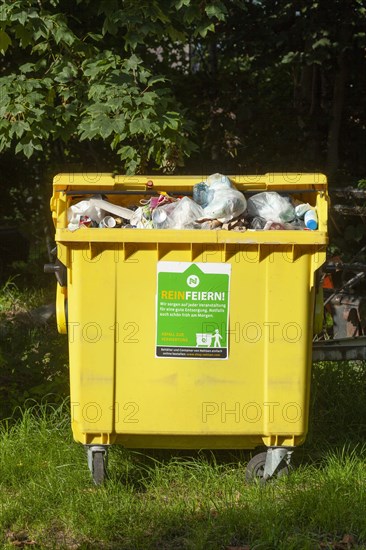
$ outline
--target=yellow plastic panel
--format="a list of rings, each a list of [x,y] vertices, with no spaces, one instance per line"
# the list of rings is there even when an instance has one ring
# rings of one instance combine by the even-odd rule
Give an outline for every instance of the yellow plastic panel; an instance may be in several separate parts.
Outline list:
[[[67,332],[66,304],[67,292],[67,287],[62,287],[57,283],[56,294],[56,313],[57,329],[60,334],[66,334]]]
[[[71,275],[68,286],[68,328],[70,367],[70,388],[72,420],[74,429],[79,433],[113,432],[114,428],[115,347],[115,319],[116,315],[115,300],[115,290],[116,282],[113,258],[113,251],[104,251],[92,259],[89,248],[81,247],[72,251]]]
[[[156,259],[153,253],[136,254],[137,263],[117,266],[117,316],[120,334],[116,348],[116,401],[120,413],[116,428],[117,433],[142,434],[182,434],[200,435],[199,446],[205,447],[205,435],[242,436],[281,434],[303,435],[306,431],[308,404],[306,400],[306,382],[311,360],[309,353],[309,329],[308,312],[312,310],[313,292],[309,285],[311,258],[303,256],[293,264],[287,261],[283,251],[278,250],[261,263],[253,263],[248,253],[246,262],[244,251],[238,262],[233,257],[230,306],[230,353],[228,361],[163,359],[154,358],[155,321]],[[128,291],[132,279],[136,287],[134,294]],[[145,269],[140,269],[140,262],[145,262]],[[284,281],[289,281],[284,290]],[[214,253],[210,260],[216,260]]]

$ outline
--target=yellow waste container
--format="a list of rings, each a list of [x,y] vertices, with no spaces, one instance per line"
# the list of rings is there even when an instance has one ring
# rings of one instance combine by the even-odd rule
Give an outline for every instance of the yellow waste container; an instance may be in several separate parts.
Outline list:
[[[284,192],[317,208],[318,230],[272,230],[268,231],[186,230],[85,227],[72,231],[68,229],[68,207],[98,194],[114,205],[129,207],[161,192],[174,196],[192,194],[193,185],[203,180],[202,176],[131,176],[90,173],[64,173],[54,177],[51,209],[56,230],[57,260],[53,269],[57,277],[57,320],[59,332],[68,332],[72,429],[75,440],[87,446],[89,465],[96,483],[104,480],[107,447],[115,443],[131,448],[212,449],[252,449],[265,445],[269,450],[254,457],[247,468],[247,475],[267,478],[287,471],[292,450],[303,442],[307,434],[316,272],[324,262],[327,239],[327,184],[325,175],[317,173],[268,174],[259,176],[229,176],[246,198],[260,191]]]

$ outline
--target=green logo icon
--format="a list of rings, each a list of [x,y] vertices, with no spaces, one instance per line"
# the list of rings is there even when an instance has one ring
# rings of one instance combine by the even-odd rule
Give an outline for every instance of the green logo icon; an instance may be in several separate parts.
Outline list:
[[[194,288],[198,286],[200,282],[200,280],[198,276],[194,275],[190,275],[189,277],[188,275],[187,282],[188,286]]]

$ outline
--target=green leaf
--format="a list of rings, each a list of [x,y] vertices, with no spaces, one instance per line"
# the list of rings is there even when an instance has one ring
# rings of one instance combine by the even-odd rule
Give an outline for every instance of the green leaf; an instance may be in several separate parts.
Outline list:
[[[96,137],[99,131],[95,128],[91,128],[91,127],[88,121],[84,120],[82,120],[78,127],[78,133],[80,141],[83,141],[87,139],[90,140]]]
[[[106,116],[101,116],[94,120],[92,126],[93,127],[95,127],[99,129],[99,135],[104,139],[108,138],[111,134],[113,131],[113,121]]]
[[[190,24],[191,24],[195,21],[200,19],[200,14],[199,7],[197,2],[194,2],[194,4],[189,3],[186,10],[184,12],[184,22]]]
[[[162,82],[166,82],[166,77],[161,75],[155,75],[157,76],[152,76],[152,77],[148,79],[148,85],[149,87],[152,86],[157,83]]]
[[[136,70],[139,64],[141,64],[141,59],[140,59],[135,55],[133,54],[130,58],[125,61],[124,65],[127,70]]]
[[[215,31],[215,27],[214,23],[212,23],[208,25],[198,26],[195,33],[196,35],[198,34],[203,38],[205,38],[208,32],[213,32]]]
[[[33,23],[34,40],[38,40],[39,38],[43,38],[47,39],[49,35],[49,29],[46,23],[46,20],[43,20],[39,18]]]
[[[132,50],[135,50],[136,46],[140,43],[142,44],[144,41],[144,39],[142,35],[136,32],[130,31],[125,35],[125,49],[127,50],[129,46]]]
[[[220,2],[219,5],[209,5],[205,7],[205,11],[207,15],[210,19],[215,17],[217,19],[221,21],[225,21],[225,16],[227,13],[227,11],[224,5]]]
[[[43,54],[49,51],[49,45],[47,41],[43,41],[45,42],[40,42],[33,47],[32,49],[32,53],[38,53]]]
[[[118,151],[119,157],[120,155],[121,160],[133,159],[137,154],[137,153],[136,149],[130,146],[122,146]]]
[[[4,54],[5,54],[9,46],[12,45],[12,42],[9,36],[4,30],[0,30],[0,51]]]
[[[17,138],[21,138],[25,131],[30,131],[30,126],[28,122],[21,120],[17,120],[12,123],[12,124],[10,132],[11,135],[16,134]]]
[[[143,94],[141,100],[142,98],[142,103],[146,104],[147,105],[154,105],[157,97],[157,94],[154,92],[147,92]]]
[[[183,32],[179,30],[172,25],[167,25],[165,29],[166,34],[168,35],[173,42],[184,42],[186,39],[186,33]]]
[[[299,60],[299,54],[300,53],[291,51],[282,57],[281,62],[281,63],[285,64],[289,64],[295,62]]]
[[[99,42],[103,39],[103,35],[101,34],[94,33],[92,32],[88,32],[86,36],[91,38],[93,40],[97,42]]]
[[[32,34],[28,29],[23,26],[19,25],[16,25],[14,29],[16,37],[19,39],[21,47],[25,48],[26,47],[32,43]]]
[[[56,44],[63,43],[67,44],[69,46],[73,45],[76,39],[76,37],[72,31],[62,22],[55,21],[55,29],[53,35]]]
[[[61,71],[54,77],[55,81],[61,83],[68,83],[74,79],[77,75],[77,68],[69,62],[67,65],[63,67]]]
[[[170,128],[174,130],[177,130],[179,125],[179,120],[175,117],[164,116],[164,118],[166,125]]]
[[[329,39],[327,38],[322,38],[318,40],[312,45],[313,50],[319,47],[327,47],[331,46],[331,43]]]
[[[52,106],[54,105],[54,102],[56,97],[56,93],[54,89],[55,88],[50,88],[48,92],[46,97],[46,101],[47,105]]]
[[[119,134],[115,134],[115,135],[111,143],[111,149],[113,150],[117,149],[116,148],[119,144],[121,140],[121,138]]]
[[[117,34],[118,28],[117,26],[111,18],[107,17],[106,18],[103,25],[102,30],[103,35],[105,35],[108,33],[114,36]]]
[[[20,153],[23,149],[23,144],[20,142],[18,142],[15,148],[15,152],[16,154]]]
[[[125,128],[125,119],[123,115],[120,115],[114,119],[113,124],[114,131],[118,134],[122,134]]]
[[[26,11],[21,11],[13,13],[12,12],[11,18],[10,16],[11,21],[18,21],[23,27],[27,21],[28,17],[28,15]]]
[[[32,141],[24,141],[22,140],[16,145],[15,152],[17,154],[21,152],[29,159],[32,155],[34,151],[34,149]]]
[[[109,105],[104,103],[98,102],[91,104],[87,109],[88,114],[94,116],[106,114],[109,112]]]
[[[129,125],[129,129],[131,134],[142,133],[149,132],[151,124],[149,120],[145,119],[136,119],[132,121],[131,121]]]
[[[189,6],[191,1],[192,0],[178,0],[175,2],[175,6],[176,10],[180,10],[183,6]]]
[[[135,174],[136,170],[138,166],[138,161],[133,159],[126,163],[126,173],[127,175],[131,175]],[[140,160],[139,158],[138,160]]]
[[[23,152],[27,158],[30,158],[32,156],[34,149],[32,142],[28,142],[30,143],[26,143],[23,148]]]
[[[19,69],[21,73],[26,74],[33,71],[34,69],[34,64],[32,63],[27,63],[20,66]]]

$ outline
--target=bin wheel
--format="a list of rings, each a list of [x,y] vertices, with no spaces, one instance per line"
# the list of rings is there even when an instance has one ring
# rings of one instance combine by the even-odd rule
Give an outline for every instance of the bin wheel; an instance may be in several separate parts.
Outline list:
[[[105,452],[101,451],[96,451],[93,453],[92,466],[92,475],[95,485],[99,485],[103,484],[106,478]]]
[[[245,477],[247,482],[252,482],[256,480],[262,483],[267,482],[263,478],[267,452],[261,452],[256,455],[251,459],[247,465]],[[289,471],[288,465],[283,461],[282,461],[275,472],[274,477],[280,478],[280,477],[288,475]]]

